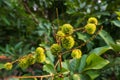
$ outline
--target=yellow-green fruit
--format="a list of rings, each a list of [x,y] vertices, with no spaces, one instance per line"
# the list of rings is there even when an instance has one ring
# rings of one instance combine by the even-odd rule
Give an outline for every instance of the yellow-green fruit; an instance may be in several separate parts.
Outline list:
[[[46,59],[46,57],[44,53],[37,53],[35,57],[36,61],[36,62],[41,63],[43,63]]]
[[[73,80],[80,80],[80,78],[79,74],[73,74]]]
[[[98,20],[94,17],[92,17],[88,19],[88,23],[91,23],[97,25],[98,24]]]
[[[51,51],[53,55],[57,55],[61,50],[61,46],[58,44],[53,44],[50,48]]]
[[[56,35],[57,40],[58,39],[64,37],[65,35],[62,31],[58,31]]]
[[[5,64],[4,63],[4,68],[7,70],[11,70],[12,68],[12,63],[8,62]]]
[[[82,53],[81,50],[77,49],[74,49],[72,52],[71,56],[74,58],[78,58],[76,59],[81,58]]]
[[[62,44],[63,48],[68,49],[70,49],[74,46],[75,42],[73,37],[71,36],[66,36],[68,37],[64,37],[61,42],[62,42]]]
[[[89,23],[85,26],[85,30],[86,30],[88,34],[94,34],[94,33],[96,30],[96,25],[94,24]]]
[[[65,24],[61,27],[61,31],[67,35],[71,35],[73,32],[73,27],[69,24]]]
[[[20,59],[18,62],[19,67],[23,69],[26,69],[29,65],[29,63],[27,61],[27,57]]]
[[[30,66],[31,65],[35,63],[35,56],[30,54],[30,55],[27,56],[27,62]]]
[[[36,53],[44,53],[44,49],[41,47],[37,47],[36,49]]]

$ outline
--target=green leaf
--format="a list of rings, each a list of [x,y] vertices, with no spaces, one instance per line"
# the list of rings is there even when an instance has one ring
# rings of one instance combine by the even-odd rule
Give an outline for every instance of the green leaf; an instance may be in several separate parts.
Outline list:
[[[51,51],[46,51],[46,54],[49,59],[53,64],[54,61],[54,57],[51,53]]]
[[[111,21],[114,25],[120,28],[120,21],[118,20],[113,20],[115,21]]]
[[[85,73],[88,74],[91,79],[92,80],[93,80],[99,76],[100,75],[97,71],[89,70]]]
[[[114,50],[119,52],[120,50],[120,44],[111,44],[111,45],[113,49]]]
[[[106,16],[110,16],[110,13],[106,11],[107,12],[96,12],[96,14],[94,15],[99,16],[103,15]]]
[[[80,60],[81,59],[72,59],[71,61],[70,59],[69,66],[69,70],[74,72],[75,70],[76,72],[79,66]]]
[[[54,66],[50,64],[47,64],[43,66],[43,70],[49,73],[55,73]]]
[[[64,80],[70,80],[69,77],[64,77]]]
[[[0,63],[0,69],[3,69],[4,68],[4,64],[2,63]]]
[[[86,64],[87,62],[87,64],[84,70],[84,71],[92,69],[100,69],[107,65],[109,62],[110,61],[106,60],[99,56],[93,53],[91,54],[87,57]]]
[[[86,42],[86,40],[90,39],[88,38],[90,37],[84,34],[79,32],[79,34],[77,31],[78,39],[84,40],[82,41]]]
[[[115,13],[119,16],[120,16],[120,12],[119,11],[115,11]]]
[[[64,69],[69,70],[69,62],[66,60],[67,61],[63,62],[62,63],[63,68],[66,68]]]
[[[106,43],[107,45],[112,46],[109,44],[113,43],[114,44],[115,43],[112,38],[106,31],[102,30],[99,34],[102,39],[103,37],[103,39]]]
[[[20,42],[15,45],[15,49],[18,49],[22,46],[23,42]]]
[[[81,58],[80,63],[78,70],[78,72],[82,72],[82,71],[85,67],[86,63],[87,55],[83,55]]]
[[[102,46],[104,47],[99,47],[91,50],[89,53],[90,54],[95,53],[97,55],[101,55],[107,51],[111,49],[113,49],[109,46]]]

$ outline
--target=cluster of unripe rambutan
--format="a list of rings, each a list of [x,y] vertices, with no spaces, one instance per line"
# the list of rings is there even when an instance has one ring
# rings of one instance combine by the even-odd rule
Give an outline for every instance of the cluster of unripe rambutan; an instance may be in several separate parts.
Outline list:
[[[56,34],[56,38],[58,41],[58,43],[53,44],[50,49],[51,49],[52,54],[55,55],[59,55],[62,51],[62,49],[70,50],[72,47],[73,49],[73,47],[75,43],[75,41],[73,37],[72,38],[72,34],[74,31],[73,26],[69,24],[65,24],[62,26],[60,26],[60,30],[58,30],[58,32]],[[74,58],[80,58],[82,54],[81,50],[77,49],[76,49],[72,51],[71,56]]]
[[[64,25],[60,26],[58,32],[56,34],[56,38],[57,42],[51,45],[50,49],[52,53],[52,54],[57,56],[63,52],[63,51],[68,50],[72,50],[71,55],[72,57],[77,59],[81,58],[82,54],[82,51],[79,49],[71,49],[74,47],[75,41],[72,35],[75,30],[74,29],[72,25],[68,24],[62,24]],[[45,53],[43,52],[45,52],[43,48],[42,47],[38,47],[38,49],[37,47],[34,54],[29,54],[25,56],[24,56],[16,61],[18,61],[19,68],[20,66],[22,69],[26,69],[29,65],[33,65],[35,63],[43,63],[46,59]],[[84,28],[87,33],[90,34],[94,34],[96,30],[96,25],[98,25],[98,22],[96,18],[94,17],[92,17],[88,19],[87,23]],[[9,62],[5,64],[4,63],[4,68],[7,70],[11,70],[13,66],[12,63],[13,65],[12,61],[11,63]]]
[[[57,40],[59,41],[51,46],[51,51],[53,55],[59,55],[62,51],[62,49],[64,49],[68,50],[72,48],[73,48],[73,47],[75,43],[73,36],[72,38],[72,33],[75,31],[73,27],[69,24],[64,24],[61,26],[60,27],[57,33],[56,34],[56,40]],[[97,19],[94,17],[92,17],[88,19],[87,24],[87,26],[86,24],[84,28],[85,30],[88,34],[94,34],[96,30],[96,26],[98,23]],[[82,54],[81,50],[79,49],[73,49],[71,55],[73,58],[80,58]]]
[[[26,55],[19,59],[18,60],[18,66],[23,69],[25,69],[29,67],[27,66],[33,65],[35,63],[43,63],[46,59],[45,53],[43,52],[45,52],[43,48],[42,47],[38,47],[38,49],[37,47],[34,54],[30,54]],[[11,70],[13,66],[12,64],[14,63],[10,62],[12,63],[8,62],[5,64],[4,63],[4,68],[7,70]]]
[[[87,24],[86,26],[85,24],[85,29],[88,34],[94,34],[96,30],[96,25],[98,25],[98,22],[96,18],[94,17],[92,17],[88,19]]]

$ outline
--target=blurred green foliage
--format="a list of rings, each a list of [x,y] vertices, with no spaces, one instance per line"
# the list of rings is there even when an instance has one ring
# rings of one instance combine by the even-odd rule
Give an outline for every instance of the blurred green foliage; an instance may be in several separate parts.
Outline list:
[[[0,56],[4,55],[8,57],[12,60],[14,60],[18,58],[35,50],[35,47],[39,45],[46,47],[49,47],[55,40],[52,36],[54,35],[54,31],[56,31],[60,25],[65,24],[63,23],[68,23],[72,24],[75,28],[79,27],[83,27],[86,23],[87,19],[92,16],[96,17],[99,21],[99,25],[103,25],[103,29],[95,39],[82,48],[84,54],[90,54],[94,52],[98,55],[102,55],[102,56],[110,61],[110,64],[104,68],[99,72],[101,72],[100,76],[95,80],[119,80],[120,78],[120,64],[119,60],[120,56],[120,4],[120,0],[88,0],[38,0],[0,0]],[[75,44],[78,45],[83,42],[87,42],[86,41],[90,36],[86,34],[84,36],[83,33],[78,32],[74,34],[75,38],[75,40],[79,42]],[[2,76],[2,71],[0,69],[0,77],[3,77],[7,75],[11,75],[13,71],[11,71],[7,74],[8,73],[4,71],[3,75]],[[25,73],[26,74],[31,73],[28,71],[24,71],[13,75],[20,75]],[[40,70],[35,70],[35,75],[42,74]],[[14,73],[16,70],[21,71],[17,66],[13,69]],[[92,74],[90,70],[87,74]],[[57,12],[57,8],[58,10],[58,15]],[[102,54],[105,53],[107,54]]]

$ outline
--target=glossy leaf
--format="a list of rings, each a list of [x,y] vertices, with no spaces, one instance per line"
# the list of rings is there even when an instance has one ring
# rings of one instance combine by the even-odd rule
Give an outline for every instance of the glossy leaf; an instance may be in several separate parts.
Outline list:
[[[84,34],[79,32],[78,34],[77,32],[78,38],[79,39],[80,39],[84,41],[85,42],[87,42],[85,41],[89,39],[89,36],[88,36]]]
[[[102,39],[106,42],[106,44],[110,46],[111,43],[115,44],[113,43],[115,43],[110,35],[104,30],[102,30],[99,34]]]
[[[85,73],[88,74],[91,79],[92,80],[93,80],[99,76],[100,74],[96,71],[90,70]]]
[[[71,60],[70,61],[69,66],[69,70],[72,71],[76,71],[78,69],[80,61],[80,59],[73,59]]]
[[[111,21],[114,25],[120,28],[120,21],[118,20],[113,20],[115,21]]]
[[[82,71],[85,67],[86,63],[87,55],[83,55],[81,58],[80,63],[78,70],[78,72],[82,72]]]
[[[49,73],[55,73],[54,66],[50,64],[47,64],[43,66],[43,70]]]
[[[102,46],[104,47],[99,47],[91,50],[89,53],[90,54],[95,53],[97,55],[101,55],[105,53],[107,51],[111,49],[113,49],[109,46]]]
[[[106,60],[99,56],[93,53],[91,54],[87,57],[86,64],[87,62],[87,64],[84,70],[84,71],[92,69],[100,69],[107,65],[109,62],[110,61]]]
[[[111,44],[112,47],[114,51],[120,51],[120,44]]]

